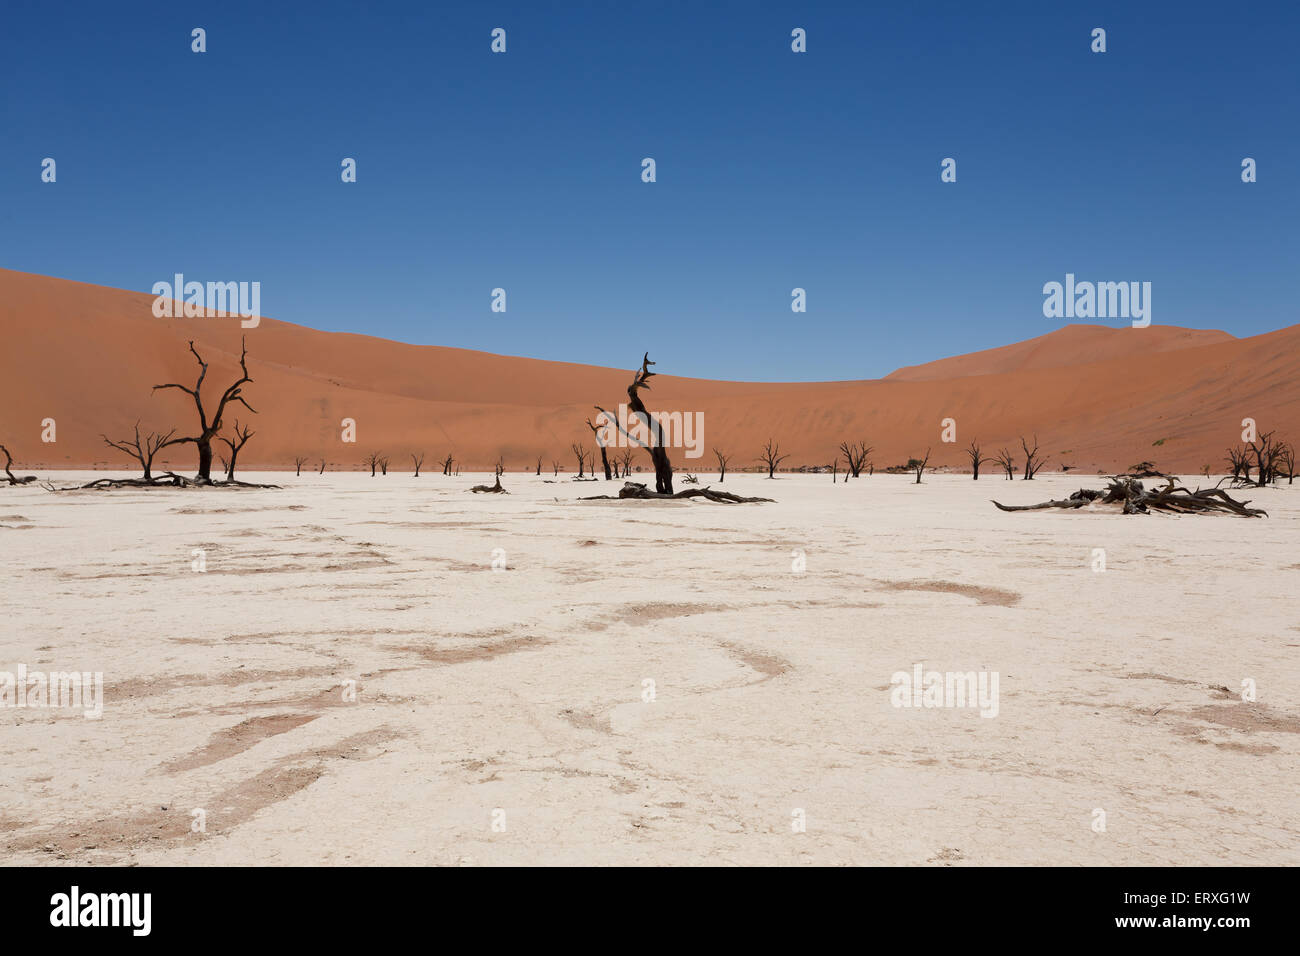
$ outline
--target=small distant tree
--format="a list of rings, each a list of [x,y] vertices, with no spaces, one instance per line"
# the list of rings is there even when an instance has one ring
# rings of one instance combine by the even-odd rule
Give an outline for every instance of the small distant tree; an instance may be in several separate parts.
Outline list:
[[[371,478],[375,476],[380,458],[379,454],[373,452],[364,460],[363,464],[369,465]]]
[[[414,468],[414,473],[413,477],[419,478],[421,468],[425,458],[425,453],[421,453],[417,456],[416,454],[411,454]]]
[[[553,477],[557,477],[560,464],[557,460],[552,460],[553,472]]]
[[[866,462],[873,447],[863,442],[853,443],[845,441],[840,443],[839,450],[845,460],[849,474],[854,478],[858,478],[862,469]]]
[[[993,460],[1003,469],[1006,480],[1014,480],[1014,475],[1016,468],[1011,452],[1004,446]]]
[[[455,460],[453,454],[449,454],[442,460],[442,474],[449,477],[452,473],[452,467]]]
[[[318,473],[323,475],[325,471],[326,467],[326,460],[322,458],[319,469]]]
[[[769,438],[763,448],[758,460],[764,462],[767,466],[769,479],[773,479],[775,472],[781,462],[790,456],[787,454],[783,455],[779,453],[779,444],[775,443],[773,439]]]
[[[621,455],[620,461],[623,478],[629,477],[632,472],[632,463],[634,455],[632,447],[625,447]]]
[[[980,446],[977,439],[972,439],[965,451],[971,462],[973,474],[973,480],[978,480],[980,467],[984,463],[994,461],[995,459],[982,456]]]
[[[1285,466],[1285,473],[1288,485],[1293,484],[1295,461],[1295,448],[1289,443],[1282,443],[1278,459],[1279,463],[1278,477],[1282,474],[1281,468]]]
[[[306,463],[308,459],[304,457],[299,456],[295,458],[295,470],[296,476],[300,476],[301,472],[301,467]]]
[[[229,461],[226,465],[226,478],[228,482],[233,481],[237,458],[240,451],[251,437],[256,434],[246,426],[241,427],[237,418],[233,424],[234,435],[233,439],[222,436],[221,440],[227,445],[230,451]]]
[[[1024,436],[1019,437],[1026,457],[1022,480],[1032,480],[1037,471],[1042,467],[1043,462],[1038,457],[1038,440],[1035,433],[1033,448],[1030,448]]]
[[[571,449],[577,458],[579,467],[578,477],[581,478],[585,476],[585,469],[588,452],[582,444],[575,442],[571,444]]]
[[[925,468],[928,463],[928,459],[932,450],[928,447],[924,459],[910,459],[909,464],[915,471],[917,484],[922,483],[922,475]]]
[[[1283,445],[1274,439],[1275,432],[1272,431],[1260,434],[1249,445],[1250,452],[1254,454],[1257,472],[1256,483],[1257,487],[1264,487],[1275,480],[1275,473],[1282,450]]]
[[[728,463],[733,456],[725,453],[715,447],[712,449],[718,464],[719,472],[719,483],[725,481],[725,475]]]
[[[542,467],[543,458],[539,455],[536,460],[536,476],[540,476]]]
[[[382,457],[379,461],[379,465],[381,472],[381,474],[386,476],[389,463],[389,459],[386,457]]]
[[[1242,446],[1228,447],[1226,459],[1234,479],[1239,481],[1250,482],[1250,467],[1247,448]]]
[[[148,432],[142,437],[138,420],[134,429],[134,438],[115,441],[100,435],[106,444],[131,456],[140,464],[143,470],[143,480],[148,481],[152,480],[152,464],[158,450],[168,444],[175,432],[175,428],[165,434]]]

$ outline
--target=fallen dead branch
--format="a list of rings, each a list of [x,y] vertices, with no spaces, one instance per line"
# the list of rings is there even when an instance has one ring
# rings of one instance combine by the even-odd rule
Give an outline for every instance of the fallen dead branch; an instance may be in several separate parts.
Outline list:
[[[169,472],[147,478],[102,478],[85,484],[59,488],[49,484],[46,490],[53,491],[98,490],[111,490],[123,488],[167,488],[171,487],[194,488],[214,488],[281,489],[281,485],[245,482],[238,480],[212,481],[206,482]]]
[[[470,490],[473,493],[491,493],[510,494],[501,486],[500,477],[500,473],[497,473],[494,486],[480,485],[473,486]]]
[[[657,499],[685,499],[699,497],[719,503],[746,503],[773,502],[773,499],[761,497],[746,497],[727,492],[712,490],[710,486],[688,489],[674,493],[665,493],[650,491],[644,483],[625,482],[617,496],[601,495],[581,498],[578,500],[607,500],[630,499],[644,500]]]
[[[1182,514],[1225,513],[1246,517],[1267,516],[1267,511],[1248,507],[1250,501],[1237,501],[1217,487],[1191,491],[1177,484],[1176,479],[1168,477],[1165,486],[1148,490],[1139,478],[1129,475],[1113,476],[1105,489],[1080,489],[1065,499],[1048,501],[1030,505],[1004,505],[996,501],[991,502],[1000,510],[1009,512],[1039,510],[1054,508],[1077,509],[1090,506],[1096,503],[1104,505],[1119,504],[1121,514],[1148,514],[1153,510],[1167,513]]]

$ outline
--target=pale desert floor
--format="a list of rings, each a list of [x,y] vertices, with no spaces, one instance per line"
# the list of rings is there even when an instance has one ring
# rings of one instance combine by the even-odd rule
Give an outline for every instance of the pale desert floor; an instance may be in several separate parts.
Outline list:
[[[103,719],[53,709],[0,709],[0,851],[6,864],[1294,864],[1300,861],[1300,614],[1300,486],[1249,493],[1272,517],[1127,517],[1070,512],[999,513],[988,498],[1027,504],[1101,482],[1076,473],[1010,483],[993,476],[871,477],[832,487],[829,476],[729,476],[723,489],[778,498],[777,504],[727,506],[695,502],[576,502],[620,486],[506,474],[510,497],[467,493],[479,476],[243,475],[284,482],[285,490],[46,492],[38,487],[0,488],[4,641],[0,669],[103,671]],[[891,706],[890,677],[919,663],[936,670],[999,672],[999,714]],[[1239,699],[1245,678],[1257,682],[1258,703]],[[206,550],[206,573],[191,570],[192,550]],[[1105,548],[1107,571],[1092,571],[1093,548]],[[190,831],[195,808],[206,811],[206,833]],[[806,572],[792,571],[794,550],[806,552]]]

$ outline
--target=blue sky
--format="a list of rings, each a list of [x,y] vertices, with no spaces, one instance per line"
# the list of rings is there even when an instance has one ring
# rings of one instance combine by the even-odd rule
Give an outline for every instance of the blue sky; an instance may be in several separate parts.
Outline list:
[[[1300,4],[1176,3],[457,3],[255,3],[7,3],[0,49],[0,266],[143,291],[178,272],[203,281],[261,281],[263,313],[320,329],[627,368],[648,348],[664,373],[745,380],[830,380],[878,377],[897,367],[1032,337],[1058,325],[1041,314],[1048,280],[1151,281],[1153,322],[1252,334],[1299,322],[1295,294],[1300,222],[1300,82],[1294,50]],[[807,289],[808,312],[791,313],[791,288]],[[358,160],[357,183],[339,181],[344,156]],[[957,183],[940,183],[942,158],[957,159]],[[507,53],[489,52],[492,28],[507,30]],[[1239,164],[1256,158],[1259,182],[1242,184]],[[1092,28],[1107,29],[1107,53],[1090,52]],[[191,53],[191,28],[207,30],[207,53]],[[40,161],[57,159],[57,183],[40,182]],[[807,30],[808,53],[790,51],[792,28]],[[508,312],[490,312],[492,288],[506,289]],[[657,183],[641,182],[641,159],[656,158]]]

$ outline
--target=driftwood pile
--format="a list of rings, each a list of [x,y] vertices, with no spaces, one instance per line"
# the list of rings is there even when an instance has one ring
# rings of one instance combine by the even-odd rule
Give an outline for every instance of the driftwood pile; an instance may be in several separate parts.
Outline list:
[[[1105,489],[1081,489],[1062,500],[1053,500],[1031,505],[1004,505],[996,501],[991,502],[1000,510],[1011,512],[1053,508],[1076,509],[1098,503],[1105,505],[1121,504],[1121,514],[1148,514],[1152,511],[1180,514],[1228,513],[1244,517],[1268,516],[1264,509],[1248,507],[1250,501],[1237,501],[1217,487],[1192,491],[1178,485],[1175,478],[1166,476],[1166,484],[1162,487],[1147,489],[1141,479],[1131,475],[1113,476]]]
[[[722,491],[713,491],[710,486],[688,489],[675,493],[650,491],[644,483],[632,482],[625,482],[617,496],[602,495],[580,498],[579,500],[655,499],[685,499],[699,497],[718,503],[747,503],[772,502],[773,499],[761,497],[745,497]]]

